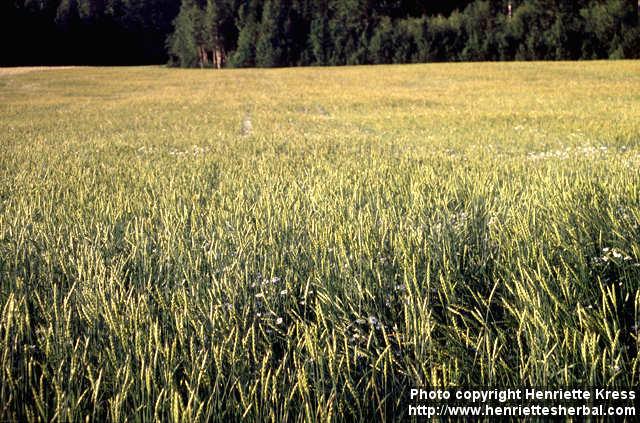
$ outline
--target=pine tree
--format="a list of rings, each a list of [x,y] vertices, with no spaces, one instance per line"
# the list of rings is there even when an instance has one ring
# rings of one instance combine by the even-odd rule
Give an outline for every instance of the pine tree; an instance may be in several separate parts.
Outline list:
[[[582,42],[582,33],[584,29],[584,23],[580,16],[580,8],[585,6],[586,1],[568,1],[560,0],[558,3],[558,9],[556,14],[555,21],[550,32],[551,42],[555,47],[555,53],[554,58],[558,60],[575,60],[580,58]]]
[[[384,16],[379,22],[369,43],[369,52],[371,61],[376,64],[388,64],[393,63],[396,46],[394,44],[394,27],[389,17]]]
[[[256,65],[256,41],[258,34],[258,30],[259,2],[256,0],[250,0],[238,8],[237,27],[239,31],[237,45],[237,47],[230,59],[230,64],[235,67],[251,67]]]
[[[180,10],[174,21],[174,31],[168,39],[168,49],[170,57],[170,63],[184,67],[192,67],[197,65],[200,60],[196,38],[196,25],[195,18],[197,6],[192,0],[182,0]]]
[[[420,61],[420,41],[419,39],[422,35],[422,30],[423,20],[419,18],[406,18],[408,19],[396,20],[393,30],[393,42],[394,48],[393,59],[393,63],[416,63]]]
[[[309,42],[313,56],[314,61],[313,63],[317,65],[328,65],[330,60],[331,38],[329,28],[329,22],[327,2],[325,1],[321,1],[314,13],[313,19],[311,22],[309,37]]]
[[[280,0],[266,0],[263,7],[262,17],[259,34],[256,45],[256,65],[262,67],[273,67],[282,65],[283,51],[282,40],[283,42],[283,35],[281,27],[282,17],[282,10]]]
[[[463,29],[466,40],[464,49],[461,53],[462,60],[479,61],[495,60],[498,56],[498,44],[495,34],[499,32],[498,23],[488,1],[476,1],[468,6],[463,13]]]
[[[369,39],[370,22],[370,18],[365,0],[334,0],[330,2],[330,8],[332,17],[329,23],[330,35],[333,42],[332,51],[330,62],[334,65],[355,64],[362,64],[367,62],[367,47]]]
[[[213,66],[220,69],[223,66],[225,53],[222,35],[220,32],[220,11],[216,0],[207,0],[204,16],[204,41],[208,49],[212,52]]]
[[[584,53],[587,58],[620,58],[633,56],[633,46],[640,44],[637,40],[638,35],[637,14],[636,6],[631,2],[624,0],[606,0],[608,1],[591,3],[589,7],[582,9],[581,14],[585,21],[585,42],[583,46]]]

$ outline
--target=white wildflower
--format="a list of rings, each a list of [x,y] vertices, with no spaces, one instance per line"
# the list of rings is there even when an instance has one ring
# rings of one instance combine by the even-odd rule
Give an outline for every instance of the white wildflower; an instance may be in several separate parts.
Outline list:
[[[242,121],[241,128],[241,135],[246,136],[250,135],[253,131],[253,127],[251,117],[247,112],[244,117]]]

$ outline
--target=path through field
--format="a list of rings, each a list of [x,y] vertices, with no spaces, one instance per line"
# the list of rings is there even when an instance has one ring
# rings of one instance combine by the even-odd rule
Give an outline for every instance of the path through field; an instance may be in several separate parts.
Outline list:
[[[77,67],[75,66],[58,66],[48,67],[38,66],[36,67],[0,67],[0,77],[5,76],[9,76],[22,74],[32,72],[41,72],[46,71],[57,70],[72,69]]]

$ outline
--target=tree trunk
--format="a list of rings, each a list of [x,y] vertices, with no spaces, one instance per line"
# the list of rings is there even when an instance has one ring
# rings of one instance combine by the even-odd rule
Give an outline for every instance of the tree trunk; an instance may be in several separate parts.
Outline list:
[[[214,62],[215,66],[217,69],[221,69],[223,67],[224,63],[224,52],[223,48],[219,46],[215,46],[213,51],[214,57]]]
[[[199,46],[198,49],[199,52],[200,66],[202,68],[206,66],[208,66],[208,58],[206,49],[202,46]]]

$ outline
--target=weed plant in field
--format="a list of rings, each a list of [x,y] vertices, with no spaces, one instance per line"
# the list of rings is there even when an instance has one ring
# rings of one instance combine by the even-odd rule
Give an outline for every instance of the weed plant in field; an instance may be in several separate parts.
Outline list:
[[[639,384],[640,266],[640,68],[639,62],[592,62],[582,63],[452,64],[315,69],[197,71],[156,68],[70,69],[0,76],[0,420],[176,420],[322,421],[406,418],[411,386],[582,386],[633,387]]]

